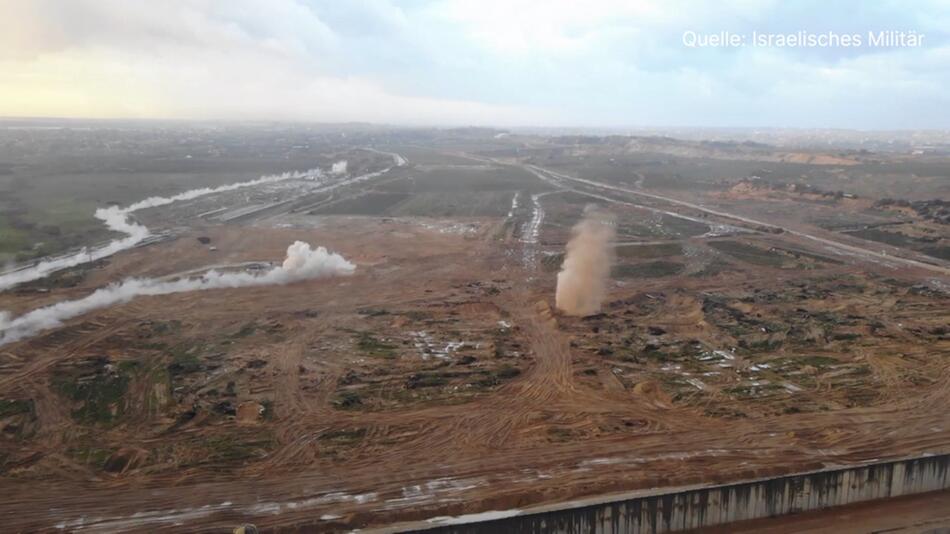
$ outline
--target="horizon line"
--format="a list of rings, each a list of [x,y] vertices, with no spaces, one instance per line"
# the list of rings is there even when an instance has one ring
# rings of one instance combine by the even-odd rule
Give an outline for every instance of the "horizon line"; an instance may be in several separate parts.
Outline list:
[[[688,125],[536,125],[526,124],[514,126],[506,126],[487,124],[459,123],[410,123],[378,122],[362,120],[338,121],[323,121],[316,119],[256,118],[170,118],[148,117],[93,117],[61,116],[31,116],[0,115],[0,122],[11,121],[142,122],[195,123],[268,124],[339,126],[348,126],[357,125],[399,129],[480,129],[507,130],[604,130],[608,131],[639,130],[765,130],[866,132],[870,133],[901,132],[935,132],[950,133],[950,128],[909,128],[903,127],[881,128],[864,128],[841,126],[790,126]]]

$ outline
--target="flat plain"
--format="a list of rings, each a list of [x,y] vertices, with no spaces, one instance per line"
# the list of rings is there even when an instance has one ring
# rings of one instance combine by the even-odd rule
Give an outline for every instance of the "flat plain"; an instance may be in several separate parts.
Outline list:
[[[0,510],[11,530],[219,530],[245,522],[290,530],[340,531],[519,507],[617,491],[735,480],[944,451],[950,442],[950,266],[949,157],[849,150],[791,149],[758,144],[689,142],[662,138],[507,135],[476,129],[437,131],[348,130],[344,141],[335,130],[169,132],[165,141],[137,130],[102,132],[40,132],[51,145],[69,142],[103,168],[82,168],[61,149],[23,157],[6,143],[2,253],[21,262],[111,238],[91,215],[94,208],[291,170],[324,169],[345,158],[348,171],[319,187],[302,179],[196,198],[134,213],[137,220],[164,239],[1,292],[0,309],[16,314],[85,295],[127,277],[176,278],[213,267],[233,270],[276,263],[295,239],[325,246],[356,264],[356,274],[288,284],[142,297],[92,312],[0,349]],[[616,261],[603,311],[588,317],[567,317],[554,309],[554,286],[570,230],[591,203],[617,216]],[[347,182],[347,178],[386,169],[371,179]],[[390,153],[408,161],[392,167]]]

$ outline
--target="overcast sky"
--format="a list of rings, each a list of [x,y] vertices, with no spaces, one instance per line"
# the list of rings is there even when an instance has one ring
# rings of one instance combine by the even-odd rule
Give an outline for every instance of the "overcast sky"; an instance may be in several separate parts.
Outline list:
[[[835,1],[507,0],[0,0],[0,116],[29,116],[264,119],[454,125],[627,126],[747,126],[865,128],[950,128],[950,1]],[[802,32],[861,35],[865,46],[845,47],[687,47],[683,41],[685,31],[701,35],[728,32],[751,38],[752,32],[779,34]],[[913,31],[925,37],[919,47],[872,47],[867,41],[867,31]]]

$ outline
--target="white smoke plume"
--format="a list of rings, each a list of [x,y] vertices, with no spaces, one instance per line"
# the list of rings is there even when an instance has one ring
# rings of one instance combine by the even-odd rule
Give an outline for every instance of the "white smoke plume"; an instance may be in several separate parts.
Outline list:
[[[297,241],[288,247],[286,258],[281,265],[261,274],[241,273],[223,273],[212,270],[196,278],[186,278],[170,281],[152,279],[132,278],[102,288],[81,299],[66,301],[34,310],[14,318],[7,312],[0,311],[0,346],[32,336],[41,331],[60,326],[62,322],[93,310],[127,302],[138,296],[150,296],[192,291],[225,288],[235,288],[276,284],[285,284],[306,279],[319,278],[337,275],[351,275],[356,266],[338,254],[329,252],[323,247],[312,249],[308,243]]]
[[[348,164],[347,160],[342,160],[337,162],[332,165],[330,173],[334,175],[341,175],[346,174],[347,170]]]
[[[21,283],[43,278],[56,271],[105,258],[132,247],[142,242],[151,235],[147,228],[129,220],[128,215],[139,210],[166,205],[178,201],[189,200],[207,195],[291,179],[318,179],[324,176],[320,169],[312,169],[304,172],[293,172],[267,176],[254,180],[210,188],[202,188],[191,190],[169,197],[151,197],[123,208],[116,206],[97,209],[94,216],[103,221],[110,230],[125,233],[126,237],[113,240],[101,247],[90,249],[85,247],[75,253],[41,261],[30,267],[0,274],[0,291]],[[382,170],[343,180],[337,183],[323,187],[320,191],[351,184],[374,178],[390,171],[391,167]],[[394,166],[404,166],[408,161],[399,154],[370,149],[369,150],[392,157]],[[331,165],[331,174],[341,169],[345,174],[347,163],[345,159]]]
[[[556,300],[556,307],[568,315],[583,316],[598,312],[606,295],[608,281],[614,257],[613,242],[615,231],[615,221],[612,215],[588,208],[582,220],[572,228],[572,237],[566,245],[566,255],[557,279]]]
[[[42,261],[31,267],[0,275],[0,290],[22,283],[42,278],[56,271],[104,258],[133,247],[151,235],[148,228],[129,219],[129,214],[143,209],[157,207],[179,201],[195,199],[202,196],[291,179],[309,178],[314,179],[322,176],[320,169],[312,169],[304,172],[296,172],[265,176],[258,179],[215,187],[194,189],[169,197],[151,197],[126,207],[112,206],[95,210],[95,217],[104,222],[109,229],[127,235],[124,237],[115,239],[101,247],[90,249],[85,247],[75,253]]]

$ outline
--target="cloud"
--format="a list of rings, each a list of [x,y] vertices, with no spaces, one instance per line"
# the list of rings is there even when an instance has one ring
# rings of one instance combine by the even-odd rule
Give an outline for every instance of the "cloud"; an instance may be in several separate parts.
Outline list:
[[[327,0],[189,0],[150,2],[143,0],[74,0],[70,2],[0,0],[8,24],[0,36],[0,115],[60,115],[189,118],[232,118],[444,124],[635,126],[646,125],[901,127],[950,127],[950,96],[938,90],[950,81],[949,5],[938,0],[911,4],[888,1],[865,2],[858,11],[846,3],[734,0],[714,3],[685,0],[546,0],[443,0],[400,2],[377,0],[334,2]],[[794,32],[799,30],[853,32],[882,29],[915,30],[928,34],[925,47],[908,49],[689,49],[680,42],[683,31]],[[891,114],[875,103],[887,101],[905,111]]]
[[[452,98],[423,97],[391,92],[370,77],[346,74],[335,66],[345,47],[335,33],[310,9],[292,0],[171,3],[78,0],[72,4],[9,2],[9,12],[20,22],[19,31],[0,36],[0,48],[9,52],[0,56],[0,114],[102,117],[216,118],[394,122],[412,124],[481,123],[491,116],[510,123],[532,120],[531,111]]]
[[[66,3],[53,0],[34,0],[27,2],[0,0],[0,8],[11,23],[0,35],[0,55],[26,58],[69,50],[107,48],[149,54],[168,51],[170,47],[181,48],[229,49],[238,52],[249,49],[255,49],[281,56],[331,50],[336,43],[333,31],[308,8],[293,0],[275,0],[263,3],[258,0],[150,2],[139,0],[74,0]]]

